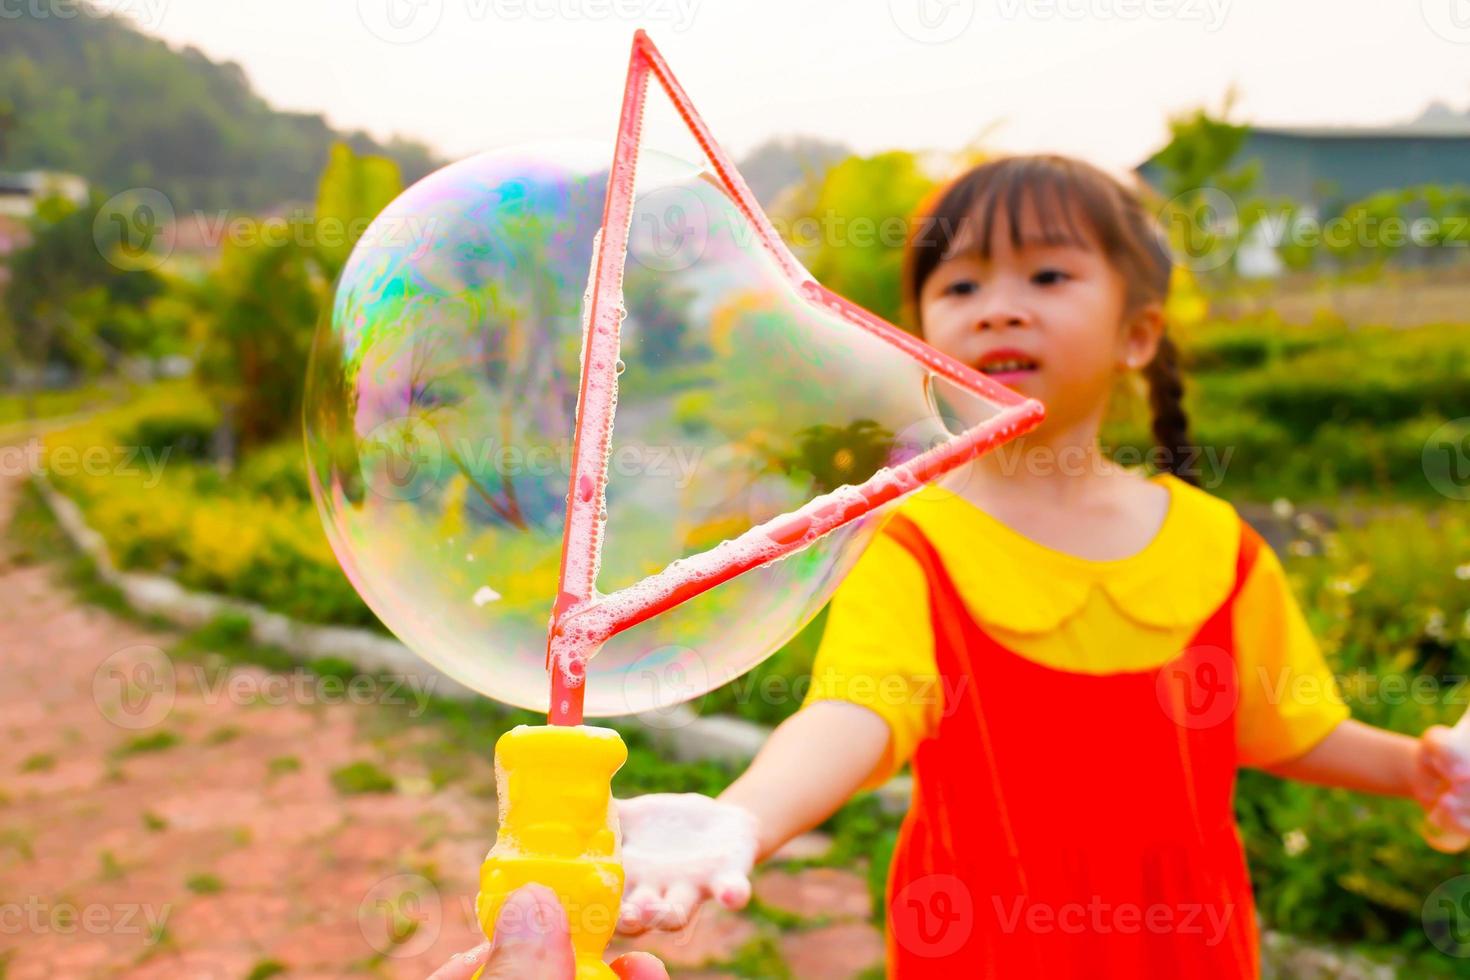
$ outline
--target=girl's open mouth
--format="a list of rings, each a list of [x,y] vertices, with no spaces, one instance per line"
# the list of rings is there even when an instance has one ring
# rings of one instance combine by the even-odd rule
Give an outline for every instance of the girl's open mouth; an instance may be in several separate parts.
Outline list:
[[[989,352],[980,358],[976,366],[983,373],[1003,382],[1020,378],[1035,372],[1040,368],[1038,360],[1023,352],[1012,349],[1002,349]]]

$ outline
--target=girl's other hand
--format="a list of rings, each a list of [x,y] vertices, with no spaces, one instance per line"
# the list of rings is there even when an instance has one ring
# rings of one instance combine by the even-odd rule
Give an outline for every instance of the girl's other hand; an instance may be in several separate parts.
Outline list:
[[[509,896],[497,918],[494,943],[488,942],[454,957],[427,980],[470,980],[483,965],[479,980],[574,980],[576,965],[565,912],[554,892],[544,886],[532,884],[518,889]],[[657,959],[647,953],[630,953],[616,959],[609,965],[621,980],[668,980],[668,972]]]
[[[619,930],[633,935],[651,928],[678,929],[687,924],[698,906],[711,897],[729,909],[741,909],[750,898],[750,875],[757,852],[758,829],[756,817],[746,809],[698,794],[653,794],[617,801],[622,833],[622,857],[626,879]]]
[[[1420,740],[1415,777],[1415,796],[1427,813],[1425,836],[1431,845],[1442,851],[1457,852],[1470,844],[1470,726],[1463,720],[1453,728],[1437,725],[1426,730]]]

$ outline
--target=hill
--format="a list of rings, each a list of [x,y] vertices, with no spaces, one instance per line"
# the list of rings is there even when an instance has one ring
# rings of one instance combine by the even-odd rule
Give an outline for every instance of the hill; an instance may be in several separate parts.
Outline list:
[[[216,62],[192,47],[177,49],[137,30],[123,19],[92,12],[75,17],[37,16],[36,5],[15,4],[0,33],[0,170],[55,169],[79,173],[107,194],[128,187],[153,187],[167,194],[176,208],[266,208],[282,202],[312,199],[332,142],[345,139],[356,151],[385,154],[399,163],[406,181],[413,181],[439,164],[421,144],[395,139],[384,146],[364,133],[336,133],[319,114],[277,111],[255,92],[239,64]]]

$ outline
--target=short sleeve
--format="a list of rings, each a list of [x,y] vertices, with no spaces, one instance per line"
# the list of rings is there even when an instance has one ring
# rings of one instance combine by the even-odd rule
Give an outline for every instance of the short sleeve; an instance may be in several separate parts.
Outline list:
[[[1240,766],[1263,768],[1293,759],[1309,751],[1351,714],[1349,708],[1294,597],[1281,564],[1270,548],[1262,544],[1258,557],[1238,597],[1234,611],[1235,646],[1241,694],[1237,712],[1237,740]]]
[[[863,789],[875,788],[893,776],[912,755],[918,743],[936,729],[943,710],[937,672],[926,579],[919,562],[893,537],[881,533],[867,548],[832,597],[824,632],[813,663],[811,687],[802,707],[818,701],[844,701],[868,708],[884,719],[892,734],[884,758],[864,783]]]

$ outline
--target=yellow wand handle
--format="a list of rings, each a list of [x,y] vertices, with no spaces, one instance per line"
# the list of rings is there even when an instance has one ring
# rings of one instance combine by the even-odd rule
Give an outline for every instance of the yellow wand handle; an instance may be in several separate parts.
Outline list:
[[[494,924],[509,894],[527,883],[538,883],[555,891],[566,911],[577,962],[576,980],[615,980],[615,974],[601,959],[615,929],[625,880],[620,858],[620,836],[611,791],[611,778],[627,759],[627,748],[615,730],[590,726],[521,726],[500,736],[495,753],[500,822],[495,843],[482,866],[475,913],[487,937],[493,939]]]

